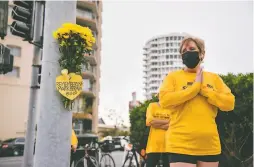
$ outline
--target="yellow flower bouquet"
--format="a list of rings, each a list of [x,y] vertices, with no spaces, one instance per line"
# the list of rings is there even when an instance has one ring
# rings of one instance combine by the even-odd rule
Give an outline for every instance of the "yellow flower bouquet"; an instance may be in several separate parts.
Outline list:
[[[64,69],[68,70],[69,73],[81,74],[82,66],[83,66],[88,69],[88,60],[85,55],[90,55],[93,49],[92,48],[93,44],[95,43],[95,39],[93,35],[91,30],[87,27],[83,27],[79,25],[71,23],[65,23],[59,28],[53,32],[53,36],[58,42],[59,46],[59,50],[61,54],[61,56],[59,60],[59,64],[62,70]],[[62,95],[63,99],[63,102],[66,109],[68,105],[70,109],[72,109],[72,105],[74,100],[70,100]]]

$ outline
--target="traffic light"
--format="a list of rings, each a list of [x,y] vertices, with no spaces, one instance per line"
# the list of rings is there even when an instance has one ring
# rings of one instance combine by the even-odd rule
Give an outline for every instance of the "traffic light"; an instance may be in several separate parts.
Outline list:
[[[10,54],[10,50],[9,48],[4,46],[5,45],[0,44],[0,74],[5,74],[12,71],[13,69],[13,55]]]
[[[32,41],[33,39],[33,29],[34,11],[34,5],[33,1],[25,1],[19,0],[21,1],[15,1],[13,2],[15,6],[13,8],[12,13],[12,17],[15,21],[12,22],[11,27],[11,32],[13,35],[21,37],[28,41]]]
[[[8,5],[9,1],[0,1],[0,35],[1,39],[5,39],[3,38],[7,35],[8,19]]]

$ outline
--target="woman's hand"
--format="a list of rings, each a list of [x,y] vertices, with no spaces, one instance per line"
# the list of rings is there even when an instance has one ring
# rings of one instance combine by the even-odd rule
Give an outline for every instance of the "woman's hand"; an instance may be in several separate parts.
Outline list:
[[[77,147],[76,145],[72,145],[72,149],[75,154]]]
[[[164,125],[169,123],[169,120],[162,120],[158,119],[154,119],[149,123],[152,125]]]
[[[164,124],[166,125],[162,125],[160,128],[164,130],[168,130],[169,126],[169,124]]]
[[[203,67],[199,67],[197,70],[196,80],[194,81],[202,83],[203,79]]]

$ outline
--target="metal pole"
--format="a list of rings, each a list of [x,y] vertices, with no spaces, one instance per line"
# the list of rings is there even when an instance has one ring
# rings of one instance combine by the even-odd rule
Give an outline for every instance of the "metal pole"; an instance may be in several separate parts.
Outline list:
[[[41,54],[41,49],[35,45],[34,46],[33,65],[32,65],[31,86],[30,92],[29,107],[27,125],[26,136],[24,153],[24,157],[22,167],[32,167],[33,165],[33,156],[34,148],[35,130],[36,112],[36,108],[38,89],[38,79],[37,81],[38,75],[38,68],[36,65],[40,64],[39,63],[40,58]],[[34,17],[34,42],[38,42],[41,40],[42,30],[42,21],[43,17],[42,12],[42,5],[40,2],[34,1],[35,5],[34,6],[34,12],[35,10]]]
[[[52,33],[62,25],[62,24],[67,22],[76,23],[76,1],[66,1],[63,0],[59,1],[46,1],[45,12],[44,34],[42,66],[42,70],[40,96],[40,112],[39,121],[37,125],[38,128],[36,142],[36,147],[34,165],[36,167],[70,167],[70,150],[71,145],[70,141],[72,125],[72,112],[65,109],[61,100],[59,92],[57,92],[55,83],[56,77],[60,75],[60,69],[58,61],[60,56],[57,40],[53,39]]]

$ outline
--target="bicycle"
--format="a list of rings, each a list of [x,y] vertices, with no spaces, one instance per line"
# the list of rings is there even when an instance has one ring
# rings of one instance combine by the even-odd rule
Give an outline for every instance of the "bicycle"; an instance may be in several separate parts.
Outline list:
[[[92,156],[91,157],[88,153],[88,150],[91,149],[93,151],[95,151],[95,149],[87,144],[86,144],[84,149],[85,151],[85,156],[81,158],[81,159],[76,162],[75,167],[98,167],[98,163],[99,164],[97,160],[96,161],[96,157]]]
[[[124,147],[127,151],[127,153],[124,159],[124,161],[122,167],[144,167],[146,166],[146,162],[145,157],[142,157],[145,155],[140,155],[142,154],[138,152],[135,145],[129,144],[128,145]],[[138,161],[138,157],[137,154],[139,155],[140,159],[140,161]],[[122,139],[126,140],[129,143],[129,140],[125,138]],[[133,162],[133,157],[135,161],[135,165]],[[129,159],[129,163],[127,163],[128,161]],[[128,164],[127,166],[125,165]]]
[[[112,149],[110,148],[110,144],[112,144],[112,140],[111,142],[110,140],[108,144],[105,142],[100,143],[96,141],[97,145],[98,144],[101,151],[100,166],[101,167],[116,167],[113,157],[111,155]]]
[[[87,143],[85,149],[85,156],[83,157],[78,161],[77,162],[75,167],[116,167],[115,164],[113,157],[110,154],[110,149],[108,148],[106,143],[100,143],[96,141],[92,141],[90,144],[90,146],[89,148]],[[90,156],[87,151],[88,151],[88,149],[97,153],[100,153],[99,148],[101,151],[101,158],[96,157],[97,154],[96,153],[94,158],[94,156]],[[97,159],[99,159],[99,162],[101,163],[98,163]],[[97,144],[99,145],[96,145]]]

